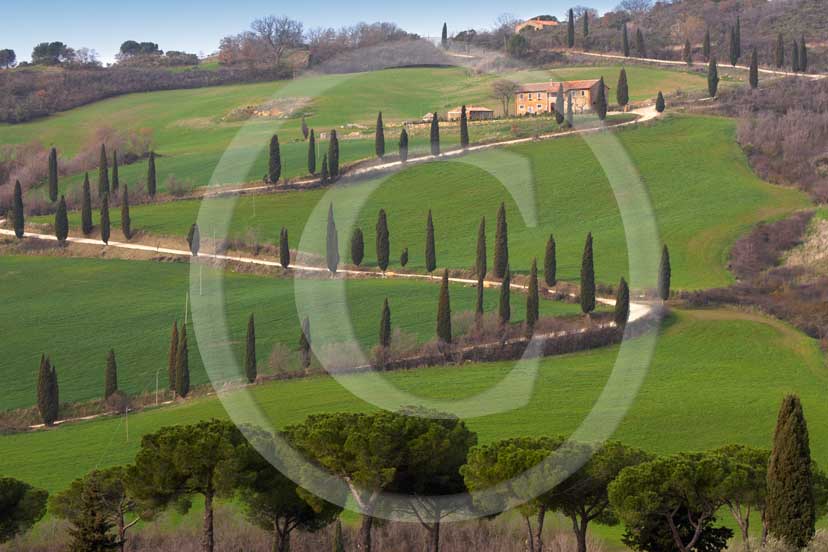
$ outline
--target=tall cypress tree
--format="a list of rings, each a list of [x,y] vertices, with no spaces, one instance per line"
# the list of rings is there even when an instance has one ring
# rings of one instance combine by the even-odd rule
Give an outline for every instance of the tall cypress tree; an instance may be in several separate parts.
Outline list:
[[[399,156],[402,163],[406,162],[408,158],[408,133],[404,127],[401,131],[399,142]]]
[[[101,236],[101,240],[107,245],[110,237],[111,229],[109,211],[109,192],[105,192],[102,199],[101,206],[100,222]]]
[[[567,97],[566,123],[569,128],[572,128],[574,125],[574,118],[573,101],[571,91]]]
[[[630,46],[628,32],[628,27],[626,23],[624,23],[622,31],[622,49],[624,57],[630,57],[631,52],[630,51]]]
[[[384,127],[383,123],[382,112],[380,111],[377,117],[375,135],[375,152],[378,158],[383,158],[385,154],[385,146]]]
[[[622,68],[620,72],[616,91],[617,101],[620,107],[623,109],[628,105],[629,101],[629,90],[628,85],[627,74],[625,68]]]
[[[756,48],[754,48],[751,57],[750,69],[749,74],[749,79],[750,87],[754,89],[758,88],[759,81],[758,62],[758,53]]]
[[[683,55],[683,59],[688,66],[693,66],[693,60],[692,47],[691,43],[689,39],[687,39],[684,46]]]
[[[309,135],[308,150],[308,170],[311,175],[314,175],[316,172],[316,160],[317,154],[315,138],[315,133],[312,128]]]
[[[468,147],[469,143],[469,137],[467,115],[467,110],[465,105],[461,106],[460,127],[460,143],[462,148]]]
[[[742,55],[742,50],[741,27],[741,18],[737,15],[735,27],[736,45],[736,49],[737,59],[741,59]]]
[[[444,22],[441,33],[441,44],[444,49],[448,49],[448,36],[447,23]]]
[[[708,90],[711,98],[715,98],[717,94],[719,82],[718,69],[716,57],[712,57],[708,65]]]
[[[379,345],[384,348],[388,348],[391,343],[391,313],[387,297],[384,300],[380,324],[379,335]]]
[[[497,214],[494,259],[493,273],[496,278],[502,278],[505,276],[509,262],[508,243],[508,228],[506,218],[505,205],[502,201]]]
[[[113,349],[110,349],[106,361],[104,398],[105,400],[118,390],[117,375],[117,366],[115,354]]]
[[[182,398],[188,395],[190,388],[188,345],[187,330],[185,325],[182,325],[176,357],[176,371],[175,376],[176,394]]]
[[[148,164],[147,189],[149,196],[154,197],[156,193],[157,187],[156,171],[155,158],[155,154],[152,150],[149,155]]]
[[[12,218],[16,237],[21,238],[24,236],[25,216],[22,195],[22,188],[18,179],[15,183],[13,201]]]
[[[300,359],[303,368],[306,370],[310,367],[312,346],[311,333],[309,318],[305,317],[301,325],[299,344]]]
[[[564,91],[563,84],[561,83],[558,90],[556,97],[555,108],[555,116],[557,124],[560,125],[565,121]]]
[[[58,164],[56,148],[52,147],[50,150],[48,164],[48,188],[50,201],[55,202],[58,198]]]
[[[322,167],[320,176],[320,180],[322,184],[327,184],[330,178],[328,160],[327,154],[323,154]]]
[[[425,256],[426,268],[427,272],[431,273],[435,270],[437,265],[436,258],[435,234],[433,222],[432,212],[429,208],[427,220],[426,237]]]
[[[41,356],[40,367],[38,375],[37,392],[37,404],[40,415],[43,422],[46,426],[51,426],[58,419],[59,406],[59,402],[56,371],[51,364],[50,359],[44,355]]]
[[[709,62],[711,58],[712,49],[711,48],[711,37],[709,28],[707,28],[705,34],[703,42],[703,54],[705,61]]]
[[[800,41],[799,68],[801,72],[807,72],[808,68],[808,61],[807,48],[805,38],[803,34]]]
[[[177,354],[179,343],[179,334],[177,325],[177,321],[174,321],[171,334],[170,345],[168,355],[168,388],[172,391],[176,391],[176,383],[175,385],[176,378]]]
[[[124,238],[128,240],[132,238],[131,223],[129,204],[128,187],[125,183],[121,205],[121,227]]]
[[[636,47],[638,56],[642,58],[647,58],[646,46],[643,32],[639,26],[636,32]]]
[[[656,100],[655,108],[658,113],[662,113],[665,111],[666,107],[665,99],[662,92],[659,90]]]
[[[286,269],[290,266],[290,252],[288,235],[288,231],[286,227],[282,227],[280,231],[280,243],[279,247],[280,261],[281,266]]]
[[[351,261],[356,266],[360,266],[364,258],[364,238],[362,230],[358,227],[354,229],[351,238],[350,246],[351,252]]]
[[[730,31],[730,61],[732,66],[735,67],[737,64],[739,59],[738,50],[738,39],[735,27],[732,27]]]
[[[606,95],[606,88],[603,77],[601,77],[599,83],[599,87],[596,102],[596,108],[599,119],[603,121],[606,119],[608,108],[608,101]]]
[[[476,262],[475,271],[479,278],[485,278],[488,269],[487,264],[486,227],[486,222],[485,217],[482,217],[478,230],[477,243]]]
[[[528,293],[526,303],[526,323],[528,328],[533,329],[539,318],[539,288],[538,279],[537,260],[533,258],[533,261],[530,272],[530,278],[528,286]]]
[[[282,166],[279,140],[278,135],[274,134],[270,140],[269,149],[268,169],[267,180],[269,184],[276,184],[281,176]]]
[[[511,318],[510,292],[511,290],[511,274],[509,268],[507,267],[506,271],[501,284],[499,306],[499,320],[502,325],[508,324]]]
[[[775,57],[776,67],[780,69],[784,66],[785,60],[785,53],[784,38],[782,33],[780,32],[777,38],[777,42],[775,50]]]
[[[64,196],[61,196],[57,208],[55,218],[55,234],[58,241],[61,245],[65,244],[67,237],[68,237],[69,225],[67,213],[67,209]]]
[[[200,232],[198,224],[193,222],[188,233],[187,240],[189,247],[192,256],[197,256],[200,249]]]
[[[799,72],[800,68],[800,59],[799,61],[800,54],[800,50],[797,42],[795,40],[792,45],[791,52],[791,57],[792,59],[791,64],[793,72]]]
[[[783,399],[778,416],[771,455],[768,467],[767,484],[766,515],[769,533],[796,549],[803,549],[815,534],[815,506],[812,482],[812,464],[807,425],[799,398],[795,395],[788,395]]]
[[[585,11],[583,17],[583,30],[584,46],[587,47],[587,40],[589,36],[590,30],[589,12]]]
[[[430,133],[430,137],[431,155],[436,156],[440,155],[440,140],[439,127],[438,114],[434,112],[432,117]]]
[[[476,289],[476,299],[475,316],[477,320],[481,319],[484,313],[484,294],[485,288],[484,281],[484,277],[478,274],[477,284]]]
[[[551,233],[546,245],[544,261],[544,274],[545,282],[548,287],[554,287],[557,283],[557,277],[556,273],[557,269],[556,254],[556,243],[553,235]]]
[[[303,115],[301,119],[301,129],[303,136],[304,140],[309,138],[309,128],[306,122],[305,116]]]
[[[114,192],[118,190],[120,186],[119,179],[119,166],[117,150],[115,148],[113,151],[111,188],[112,191]]]
[[[574,48],[575,42],[575,33],[574,10],[570,9],[568,13],[567,41],[568,48]]]
[[[375,229],[376,235],[376,242],[377,264],[381,271],[385,272],[389,264],[390,256],[389,230],[388,229],[387,217],[384,209],[380,209]]]
[[[630,297],[629,288],[626,281],[622,276],[618,287],[614,312],[614,321],[618,327],[623,327],[627,322],[629,317],[630,303]]]
[[[110,191],[108,169],[108,160],[106,152],[105,145],[101,143],[99,165],[98,188],[98,196],[101,198]]]
[[[451,314],[450,298],[449,293],[449,283],[448,270],[444,269],[439,297],[437,319],[437,338],[446,343],[451,343],[452,339]]]
[[[335,222],[332,202],[329,207],[327,223],[326,242],[326,261],[328,269],[332,274],[335,274],[340,260],[339,254],[338,233]]]
[[[336,130],[335,129],[330,132],[328,159],[328,168],[330,177],[333,181],[338,178],[340,174],[339,151],[339,143]]]
[[[245,371],[245,375],[249,383],[253,383],[256,381],[257,375],[256,345],[254,313],[251,313],[248,321],[246,339],[246,345],[244,361]]]
[[[667,245],[664,245],[663,248],[659,267],[658,284],[658,295],[662,300],[666,300],[670,297],[671,277],[671,266],[669,252]]]
[[[582,258],[581,272],[580,276],[581,286],[580,300],[582,312],[587,315],[594,310],[596,305],[595,299],[596,293],[593,254],[593,241],[592,234],[588,233],[586,240]]]
[[[91,196],[90,184],[88,174],[87,172],[84,177],[82,188],[81,217],[81,228],[84,235],[92,234],[93,228]]]

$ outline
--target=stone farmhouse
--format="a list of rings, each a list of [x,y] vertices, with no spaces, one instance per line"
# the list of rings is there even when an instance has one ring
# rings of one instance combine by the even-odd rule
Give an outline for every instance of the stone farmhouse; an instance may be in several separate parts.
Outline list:
[[[515,113],[519,116],[554,112],[558,90],[563,85],[565,98],[571,94],[574,112],[579,113],[593,110],[597,101],[600,79],[582,80],[559,82],[532,83],[521,85],[515,96]],[[605,86],[605,94],[609,99],[609,87]]]
[[[488,108],[479,106],[466,106],[467,119],[470,121],[489,120],[494,119],[494,111]],[[447,113],[448,121],[455,121],[460,120],[462,107],[457,107]]]
[[[537,31],[543,30],[547,28],[553,28],[559,26],[560,24],[557,20],[537,17],[520,23],[515,26],[515,32],[518,33],[525,29],[531,29]]]

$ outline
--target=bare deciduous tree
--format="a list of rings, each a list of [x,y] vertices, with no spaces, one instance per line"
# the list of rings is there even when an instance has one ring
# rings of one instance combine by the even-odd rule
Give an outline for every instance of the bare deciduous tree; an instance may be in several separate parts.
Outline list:
[[[287,49],[296,47],[302,44],[303,34],[303,26],[301,22],[289,18],[285,16],[278,17],[270,15],[253,21],[251,25],[251,29],[271,50],[277,64],[281,63],[283,57]]]
[[[508,115],[509,111],[509,105],[512,98],[519,88],[518,84],[512,81],[504,79],[495,81],[492,85],[492,92],[493,96],[502,102],[503,112],[504,115]]]

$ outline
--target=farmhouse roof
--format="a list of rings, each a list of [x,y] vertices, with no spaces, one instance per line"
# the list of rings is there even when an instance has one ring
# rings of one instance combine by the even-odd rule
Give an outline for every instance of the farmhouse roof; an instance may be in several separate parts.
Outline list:
[[[586,90],[591,88],[601,81],[598,79],[591,79],[589,80],[578,80],[559,82],[530,83],[521,85],[517,92],[548,92],[557,93],[562,83],[564,87],[564,92],[568,92],[574,90]]]

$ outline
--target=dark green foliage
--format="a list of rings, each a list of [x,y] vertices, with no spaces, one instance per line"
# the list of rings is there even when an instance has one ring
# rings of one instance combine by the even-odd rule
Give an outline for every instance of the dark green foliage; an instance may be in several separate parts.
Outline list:
[[[444,269],[439,297],[437,317],[437,338],[446,343],[451,343],[452,339],[451,312],[449,289],[449,283],[448,270]]]
[[[798,44],[795,40],[792,45],[791,52],[791,60],[792,58],[791,64],[793,72],[799,72],[800,68],[800,49]]]
[[[105,145],[101,144],[99,165],[98,188],[98,197],[101,198],[110,191],[108,168],[108,160],[106,152]]]
[[[737,59],[741,59],[742,55],[742,50],[741,27],[741,18],[737,15],[735,27],[736,49]]]
[[[290,252],[288,234],[288,230],[286,227],[282,227],[280,231],[280,247],[279,245],[280,262],[281,266],[286,269],[290,266]]]
[[[776,67],[781,69],[784,65],[785,61],[785,53],[784,38],[782,33],[780,32],[777,38],[777,42],[775,50],[775,57]]]
[[[596,101],[596,108],[597,114],[600,120],[605,120],[607,115],[608,107],[608,100],[606,96],[606,88],[603,77],[601,77]]]
[[[642,522],[626,529],[621,539],[623,544],[633,550],[643,552],[670,550],[676,550],[675,541],[669,526],[665,523],[663,515],[650,515]],[[719,552],[725,550],[734,533],[731,529],[721,526],[715,526],[716,516],[704,520],[701,525],[700,535],[692,550],[696,552]],[[675,516],[676,529],[682,542],[689,542],[696,530],[688,520],[688,512],[686,507],[680,507]]]
[[[749,77],[749,81],[751,88],[755,89],[758,88],[759,82],[758,59],[758,53],[756,48],[754,48],[751,57]]]
[[[375,152],[378,158],[382,158],[385,154],[385,145],[384,128],[382,116],[382,112],[379,112],[377,117],[375,135]]]
[[[61,196],[57,208],[55,218],[55,234],[58,241],[61,245],[65,244],[66,238],[68,237],[69,225],[66,205],[64,196]]]
[[[440,142],[439,125],[438,114],[434,111],[431,123],[430,134],[430,140],[431,154],[434,156],[440,155]]]
[[[52,202],[57,201],[58,197],[58,164],[56,148],[52,147],[49,154],[48,169],[48,183],[49,197]]]
[[[0,544],[9,541],[18,535],[26,532],[42,519],[46,512],[48,495],[47,491],[35,488],[24,482],[8,477],[0,477]]]
[[[408,133],[404,127],[401,131],[399,142],[399,154],[401,162],[405,163],[408,158],[408,141]]]
[[[466,107],[464,104],[461,108],[460,125],[460,141],[461,147],[466,148],[469,144],[469,134],[468,129],[467,112]]]
[[[523,59],[529,54],[530,44],[527,38],[521,34],[515,34],[508,39],[507,46],[507,51],[510,56],[516,59]]]
[[[109,532],[115,527],[102,507],[103,497],[98,481],[93,478],[83,488],[81,494],[79,508],[72,520],[72,526],[69,530],[71,541],[69,547],[69,552],[104,552],[118,548],[117,539]]]
[[[362,230],[358,227],[354,229],[351,238],[350,246],[351,252],[351,261],[356,266],[360,266],[364,258],[364,238]]]
[[[379,333],[379,345],[384,348],[388,348],[391,343],[391,313],[387,297],[385,299],[382,310]]]
[[[195,223],[193,223],[188,231],[187,240],[192,256],[197,256],[200,248],[200,231],[198,225]]]
[[[14,192],[12,212],[12,218],[15,234],[17,238],[22,238],[24,234],[25,220],[25,215],[22,196],[22,188],[18,179],[15,183]]]
[[[479,225],[477,239],[477,247],[475,271],[479,278],[485,278],[488,270],[487,263],[486,229],[486,222],[485,217],[482,217]]]
[[[546,245],[544,261],[544,274],[545,282],[548,287],[554,287],[557,283],[557,276],[556,243],[553,235],[551,233]]]
[[[511,273],[508,266],[502,280],[501,285],[499,301],[499,319],[501,324],[508,324],[511,318],[511,305],[510,301],[511,291]]]
[[[448,37],[447,24],[444,22],[442,29],[441,36],[441,44],[444,49],[448,48]]]
[[[616,302],[614,312],[614,322],[620,327],[625,326],[629,317],[630,303],[630,294],[628,285],[625,279],[622,277],[619,284],[616,296]]]
[[[50,426],[58,419],[59,411],[59,390],[56,369],[51,363],[49,357],[42,355],[39,369],[37,387],[37,406],[42,420],[45,425]]]
[[[88,173],[85,173],[82,189],[81,214],[81,228],[84,235],[90,235],[93,230],[92,210],[91,199],[91,193]]]
[[[693,61],[692,46],[689,38],[685,43],[683,53],[683,59],[687,65],[693,65]]]
[[[497,218],[495,242],[494,258],[493,275],[497,278],[502,278],[505,276],[509,262],[508,243],[508,231],[505,208],[505,205],[502,201],[497,214]]]
[[[156,170],[155,161],[155,154],[152,150],[149,155],[148,164],[147,187],[147,191],[150,196],[153,197],[156,195],[157,185]]]
[[[735,27],[732,27],[730,31],[730,49],[729,47],[731,65],[735,67],[738,62],[739,58],[739,54],[738,39]]]
[[[584,12],[583,17],[583,36],[585,45],[586,47],[587,40],[589,36],[590,28],[589,12]]]
[[[339,163],[340,156],[338,136],[336,130],[331,130],[329,139],[328,158],[328,170],[330,178],[334,180],[338,178],[340,174],[340,161]]]
[[[278,135],[274,134],[270,141],[269,150],[267,182],[271,184],[276,184],[281,177],[282,167],[280,148]]]
[[[100,224],[101,236],[101,240],[107,245],[111,231],[111,226],[109,212],[109,192],[105,192],[102,199],[101,204]]]
[[[644,37],[643,32],[639,26],[636,32],[636,48],[638,56],[642,58],[646,58],[647,56],[646,46]]]
[[[802,72],[807,72],[808,68],[808,59],[806,42],[804,36],[802,36],[799,45],[799,70]]]
[[[131,222],[129,206],[128,186],[125,183],[121,203],[121,226],[123,235],[126,240],[130,240],[132,236],[131,227]]]
[[[716,58],[712,57],[708,65],[708,91],[711,98],[715,98],[716,97],[720,80],[718,73],[718,67]]]
[[[556,97],[555,110],[555,116],[557,124],[560,125],[565,121],[565,112],[563,83],[559,87]]]
[[[587,236],[583,252],[580,276],[580,301],[583,314],[589,314],[595,309],[596,303],[595,299],[596,293],[593,252],[593,238],[591,232]]]
[[[117,373],[117,366],[115,354],[113,349],[110,349],[106,361],[104,393],[104,399],[107,399],[118,390]]]
[[[567,38],[567,45],[569,48],[573,48],[575,44],[575,29],[574,12],[571,8],[568,13]]]
[[[664,244],[659,267],[658,280],[658,296],[663,300],[667,300],[670,294],[671,278],[671,267],[668,247]]]
[[[624,57],[630,57],[631,53],[628,32],[628,27],[626,23],[625,23],[622,30],[622,49]]]
[[[712,52],[711,47],[711,37],[709,27],[705,33],[703,44],[703,55],[706,61],[710,61]]]
[[[813,491],[813,479],[808,430],[799,398],[794,395],[787,395],[783,400],[779,411],[767,476],[767,499],[766,514],[770,534],[798,549],[804,548],[813,536],[815,531],[815,505]]]
[[[311,336],[311,332],[309,318],[306,317],[302,323],[300,331],[299,348],[302,367],[305,369],[309,369],[311,362],[311,349],[312,345]]]
[[[574,125],[574,115],[572,94],[570,93],[567,97],[566,121],[567,127],[572,128]]]
[[[176,387],[175,383],[176,379],[177,354],[179,343],[179,334],[177,325],[177,321],[174,321],[171,334],[171,338],[168,356],[168,369],[167,373],[168,377],[168,387],[171,391],[175,391]]]
[[[334,218],[333,206],[330,203],[327,220],[326,245],[326,261],[328,269],[332,274],[335,274],[340,260],[339,254],[338,233]]]
[[[427,220],[425,252],[426,270],[430,273],[434,271],[437,266],[436,255],[435,234],[432,216],[432,212],[429,208]]]
[[[244,361],[245,375],[249,383],[253,383],[256,381],[257,375],[256,345],[255,324],[254,315],[251,313],[248,321],[246,339],[246,344]]]
[[[189,392],[190,388],[189,361],[187,330],[183,324],[176,353],[175,386],[176,394],[181,397],[186,397]]]
[[[539,317],[539,288],[538,279],[537,260],[533,258],[533,261],[530,272],[530,278],[528,286],[528,291],[526,303],[526,324],[530,329],[534,327]]]
[[[303,114],[301,121],[301,129],[304,139],[308,139],[309,137],[309,129],[305,119],[305,116]]]
[[[619,105],[622,109],[628,105],[629,101],[629,92],[627,76],[626,70],[623,67],[620,72],[616,92],[616,98]]]
[[[404,267],[408,264],[409,258],[409,252],[407,247],[402,250],[400,257],[400,264],[403,268]]]
[[[666,107],[665,99],[662,92],[660,90],[659,92],[656,101],[656,102],[655,106],[658,113],[662,113],[665,111]]]
[[[119,179],[119,170],[118,157],[117,150],[113,150],[111,188],[112,191],[114,192],[118,190],[120,186]]]
[[[311,175],[314,175],[316,172],[316,162],[317,154],[315,138],[315,133],[312,128],[310,131],[308,146],[308,170]]]
[[[327,154],[324,154],[323,156],[321,173],[320,178],[322,184],[327,184],[330,178],[328,159]]]
[[[376,242],[377,264],[381,271],[385,272],[389,264],[390,256],[390,240],[386,213],[384,209],[380,209],[375,229],[376,235]]]

